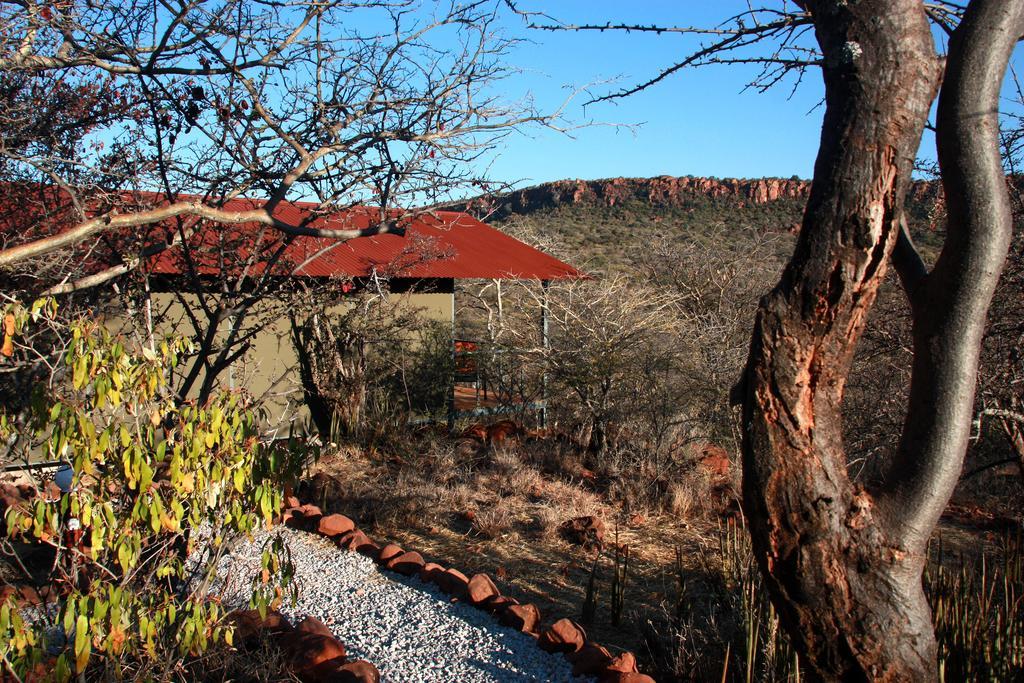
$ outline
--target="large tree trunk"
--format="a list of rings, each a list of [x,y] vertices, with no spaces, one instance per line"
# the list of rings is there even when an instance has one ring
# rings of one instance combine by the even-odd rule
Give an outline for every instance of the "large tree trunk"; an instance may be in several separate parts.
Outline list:
[[[994,184],[991,156],[994,138],[965,146],[975,153],[984,148],[982,169],[951,173],[945,185],[950,211],[950,240],[934,273],[928,276],[899,231],[904,197],[921,134],[942,71],[921,0],[806,1],[824,57],[826,110],[813,184],[796,250],[777,287],[760,302],[743,388],[743,491],[755,552],[786,628],[812,668],[825,679],[926,681],[936,678],[936,648],[930,610],[920,585],[927,540],[953,490],[965,448],[981,327],[1006,243],[978,223],[995,224],[996,234],[1009,228],[996,151]],[[915,319],[915,361],[907,424],[893,471],[883,491],[866,491],[850,482],[842,436],[841,404],[850,362],[896,242],[901,241],[901,275],[912,297]],[[972,135],[957,104],[970,104],[973,127],[991,135],[1002,72],[1021,25],[1019,0],[974,0],[950,45],[946,89],[956,87],[947,106],[948,136]],[[942,162],[962,170],[969,152],[961,149]],[[964,91],[964,70],[986,84]],[[986,242],[972,252],[970,242]]]

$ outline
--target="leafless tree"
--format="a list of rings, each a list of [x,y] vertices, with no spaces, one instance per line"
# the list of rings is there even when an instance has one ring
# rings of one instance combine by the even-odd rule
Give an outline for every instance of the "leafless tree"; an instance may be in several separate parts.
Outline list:
[[[695,355],[693,361],[699,370],[685,395],[687,410],[693,415],[699,415],[705,427],[703,438],[725,445],[733,452],[738,452],[739,439],[734,412],[729,403],[729,393],[743,367],[758,296],[770,285],[778,273],[779,261],[775,254],[784,236],[768,234],[757,236],[749,244],[730,235],[724,225],[710,230],[708,235],[680,242],[663,239],[647,245],[635,258],[644,281],[677,294],[678,302],[676,308],[680,333],[686,345]]]
[[[308,227],[322,211],[294,226],[277,216],[277,207],[288,198],[316,199],[327,212],[354,202],[374,200],[387,210],[415,198],[431,200],[474,178],[467,163],[517,124],[553,120],[501,104],[482,90],[507,74],[499,59],[508,45],[494,36],[494,7],[484,3],[433,6],[365,0],[276,4],[228,0],[216,3],[3,3],[0,18],[0,71],[9,91],[4,114],[19,134],[5,138],[4,158],[9,180],[36,181],[62,189],[48,201],[72,207],[58,234],[41,238],[23,229],[0,252],[0,266],[9,266],[83,241],[102,232],[181,218],[185,229],[198,218],[225,224],[261,223],[287,234],[351,237],[360,231]],[[264,199],[246,210],[225,210],[224,201],[237,195]],[[59,97],[78,102],[50,119]],[[155,197],[124,196],[126,190],[159,192]],[[386,218],[371,230],[388,230]]]
[[[744,12],[714,29],[678,28],[674,31],[707,35],[707,44],[633,90],[642,89],[689,65],[757,62],[765,67],[755,85],[768,86],[814,65],[822,71],[825,87],[824,122],[812,188],[795,251],[778,284],[760,303],[746,369],[736,393],[743,406],[744,502],[757,558],[787,630],[818,675],[831,680],[934,680],[937,676],[935,636],[921,582],[927,542],[957,482],[970,434],[979,356],[987,309],[1004,263],[1012,231],[1010,207],[999,152],[999,94],[1009,57],[1024,28],[1024,1],[974,0],[965,6],[953,2],[802,0]],[[889,470],[877,486],[858,486],[850,476],[843,436],[842,403],[854,350],[891,258],[911,304],[914,351],[906,416]],[[902,211],[916,152],[935,95],[939,94],[935,134],[948,217],[946,240],[935,266],[927,269],[911,243]],[[949,33],[946,59],[937,57],[932,25]],[[665,31],[663,27],[633,27],[627,29]],[[768,52],[750,52],[768,43]]]
[[[497,33],[497,2],[422,3],[411,0],[306,0],[281,4],[245,0],[132,2],[0,2],[0,175],[7,196],[0,210],[0,287],[24,300],[43,293],[65,297],[65,307],[85,296],[94,305],[99,286],[112,282],[144,311],[155,282],[148,267],[170,250],[181,274],[170,286],[182,296],[198,350],[181,378],[181,394],[209,395],[221,372],[244,353],[249,343],[279,312],[264,310],[276,296],[278,310],[290,305],[288,277],[300,265],[282,257],[295,238],[344,239],[401,230],[411,206],[429,206],[481,181],[474,162],[501,138],[525,124],[557,126],[558,111],[539,115],[530,103],[498,100],[494,86],[510,73],[502,60],[510,44]],[[357,205],[376,207],[376,219],[361,227],[340,224],[331,217]],[[293,199],[311,203],[301,215],[287,209]]]
[[[553,283],[547,288],[525,286],[535,310],[545,305],[548,309],[550,341],[548,347],[538,344],[536,326],[508,328],[517,348],[527,351],[532,361],[545,372],[563,416],[574,420],[581,428],[593,466],[603,467],[607,449],[616,442],[618,430],[625,427],[628,415],[642,415],[658,422],[653,432],[665,441],[673,422],[679,418],[679,393],[667,395],[668,387],[680,388],[678,376],[684,372],[690,356],[678,342],[677,296],[671,292],[632,285],[624,275],[594,280],[578,280]],[[658,411],[658,407],[669,407],[668,412]]]

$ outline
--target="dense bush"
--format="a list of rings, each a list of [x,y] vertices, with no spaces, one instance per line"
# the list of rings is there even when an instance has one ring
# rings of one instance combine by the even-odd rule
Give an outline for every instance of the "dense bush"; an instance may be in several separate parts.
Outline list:
[[[269,523],[281,506],[283,482],[292,474],[292,456],[260,444],[252,415],[236,394],[221,394],[204,405],[177,404],[167,386],[167,376],[187,342],[164,341],[155,348],[132,349],[94,322],[79,321],[66,330],[66,352],[50,381],[36,384],[29,412],[16,415],[0,410],[0,438],[10,449],[5,460],[59,460],[74,468],[70,484],[58,496],[51,485],[48,493],[7,509],[4,550],[10,555],[31,547],[47,547],[53,559],[46,577],[59,598],[53,609],[21,614],[11,600],[0,607],[0,653],[10,670],[20,676],[42,662],[60,680],[76,673],[105,678],[165,678],[181,657],[198,655],[214,644],[232,642],[221,605],[207,599],[212,567],[231,537]],[[282,600],[291,576],[284,549],[278,544],[264,552],[264,572],[254,582],[253,604],[262,610]],[[27,309],[11,304],[3,311],[14,316],[18,335],[56,310],[51,303]]]

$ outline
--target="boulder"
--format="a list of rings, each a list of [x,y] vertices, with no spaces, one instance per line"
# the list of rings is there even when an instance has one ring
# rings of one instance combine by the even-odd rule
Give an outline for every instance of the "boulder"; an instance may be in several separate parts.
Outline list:
[[[457,570],[449,568],[442,573],[436,575],[435,582],[441,590],[447,594],[462,597],[467,593],[469,580],[466,576]]]
[[[329,680],[333,683],[379,683],[380,679],[379,671],[370,663],[365,660],[358,660],[341,665],[336,668]]]
[[[355,529],[344,534],[336,539],[340,546],[349,550],[357,550],[362,545],[371,543],[370,539],[365,533],[358,529]]]
[[[404,552],[402,548],[396,544],[390,543],[382,548],[377,558],[377,562],[382,565],[386,566],[391,559],[400,555]]]
[[[285,524],[292,528],[307,530],[315,529],[323,515],[319,507],[310,504],[306,504],[298,507],[286,510],[283,516]]]
[[[334,637],[306,631],[294,631],[281,637],[280,642],[288,654],[292,670],[303,681],[322,681],[329,680],[332,672],[345,663],[346,651],[343,645]]]
[[[268,611],[265,617],[261,617],[258,610],[253,609],[249,610],[236,610],[230,613],[227,617],[228,622],[234,627],[235,635],[235,641],[241,644],[251,643],[264,633],[268,635],[278,635],[292,631],[293,627],[287,619],[279,612],[275,610]]]
[[[608,672],[619,673],[634,673],[638,672],[636,659],[632,652],[627,651],[613,657],[611,661],[606,668]]]
[[[583,628],[568,618],[562,618],[541,632],[538,641],[538,646],[548,652],[558,652],[569,653],[578,651],[582,648],[586,640],[586,634]]]
[[[501,613],[499,617],[499,622],[504,625],[509,626],[522,632],[531,633],[535,633],[541,621],[541,615],[539,610],[534,604],[525,604],[523,605],[512,605],[505,608]]]
[[[480,607],[492,613],[498,614],[508,607],[519,604],[515,598],[501,595],[496,595],[482,602]]]
[[[467,585],[467,595],[470,602],[476,606],[481,606],[487,601],[493,598],[500,596],[500,592],[490,577],[486,574],[482,573],[477,573],[469,581]]]
[[[413,551],[408,551],[392,558],[387,562],[386,568],[407,576],[412,576],[418,574],[425,564],[423,557],[420,553]]]
[[[560,525],[560,529],[565,537],[570,541],[588,548],[602,548],[605,530],[603,521],[592,515],[570,519]]]
[[[655,679],[648,675],[635,672],[621,673],[617,672],[613,672],[600,678],[600,683],[656,683]]]
[[[317,634],[333,638],[334,634],[329,627],[328,627],[319,620],[312,616],[308,616],[293,627],[296,632]]]
[[[381,550],[380,546],[368,538],[366,541],[355,545],[356,551],[363,555],[371,558],[376,561],[379,557]]]
[[[354,522],[349,518],[340,514],[331,514],[322,517],[319,521],[318,530],[320,534],[330,538],[334,538],[351,531],[355,528]]]
[[[572,672],[574,676],[597,675],[605,672],[608,665],[612,660],[610,652],[602,646],[588,641],[579,651],[565,655],[573,665]]]
[[[436,583],[436,577],[439,573],[443,573],[445,569],[442,565],[432,562],[427,562],[420,570],[419,577],[422,581]]]

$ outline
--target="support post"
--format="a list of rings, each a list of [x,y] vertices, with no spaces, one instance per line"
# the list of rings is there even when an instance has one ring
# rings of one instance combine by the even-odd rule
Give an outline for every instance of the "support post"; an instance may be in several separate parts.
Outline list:
[[[455,380],[457,359],[456,354],[456,314],[455,303],[454,280],[452,280],[451,305],[451,371],[449,379],[448,398],[448,417],[447,419],[449,432],[454,432],[456,419]]]
[[[550,280],[542,280],[541,319],[540,323],[541,341],[546,363],[548,352],[550,348],[549,329],[549,292]],[[539,420],[539,426],[543,429],[547,427],[547,407],[548,391],[547,382],[548,380],[546,370],[543,370],[541,380],[541,406]]]

